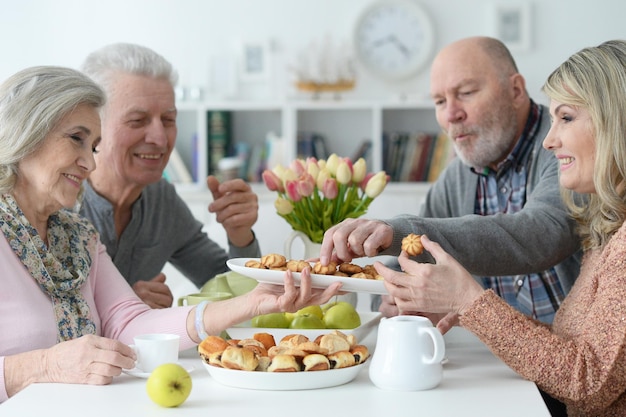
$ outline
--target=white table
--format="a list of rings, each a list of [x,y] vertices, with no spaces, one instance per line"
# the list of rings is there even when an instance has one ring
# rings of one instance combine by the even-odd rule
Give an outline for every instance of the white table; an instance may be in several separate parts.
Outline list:
[[[256,417],[279,417],[288,415],[296,417],[316,417],[343,413],[347,416],[374,417],[402,415],[439,416],[529,416],[538,417],[550,415],[535,385],[521,378],[491,354],[489,350],[471,334],[461,329],[454,329],[446,338],[446,350],[449,361],[444,365],[443,381],[437,388],[428,391],[406,392],[386,391],[376,388],[369,379],[367,368],[363,369],[354,381],[345,385],[331,388],[301,391],[270,391],[238,389],[220,385],[209,376],[194,351],[184,351],[180,361],[194,366],[192,393],[185,403],[176,409],[162,408],[151,402],[145,391],[145,380],[123,375],[115,379],[111,385],[99,386],[61,384],[33,384],[0,406],[0,416],[41,417],[88,415],[92,417],[105,416],[185,416],[252,415]],[[363,342],[371,348],[376,344],[375,330]]]

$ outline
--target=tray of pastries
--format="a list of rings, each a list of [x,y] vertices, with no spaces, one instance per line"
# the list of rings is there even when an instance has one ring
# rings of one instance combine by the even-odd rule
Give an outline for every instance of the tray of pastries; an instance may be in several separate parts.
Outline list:
[[[360,345],[354,335],[347,335],[339,331],[331,331],[312,340],[301,334],[293,333],[282,338],[277,341],[272,334],[264,332],[257,333],[247,339],[233,339],[227,340],[219,336],[210,336],[203,340],[197,348],[205,368],[212,378],[221,384],[239,388],[262,390],[299,390],[325,388],[344,384],[353,380],[361,370],[370,356],[368,347]]]

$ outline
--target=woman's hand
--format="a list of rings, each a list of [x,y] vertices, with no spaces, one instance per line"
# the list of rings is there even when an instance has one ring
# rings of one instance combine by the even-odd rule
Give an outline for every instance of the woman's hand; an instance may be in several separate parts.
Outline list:
[[[256,302],[258,310],[255,315],[284,311],[285,312],[294,312],[309,305],[320,305],[328,302],[331,298],[339,293],[342,283],[338,282],[333,283],[325,289],[315,289],[311,288],[311,268],[305,268],[300,274],[300,284],[296,287],[291,271],[286,271],[283,287],[271,284],[259,284],[250,294]]]
[[[87,335],[76,339],[59,343],[47,349],[36,350],[5,357],[5,382],[7,393],[10,397],[20,391],[31,383],[44,382],[102,385],[109,384],[114,376],[120,375],[122,369],[132,369],[135,365],[136,355],[130,347],[118,341],[94,335]]]
[[[403,251],[398,259],[403,272],[394,271],[377,261],[374,268],[385,278],[384,284],[389,294],[393,297],[400,314],[404,312],[423,312],[420,314],[447,314],[462,315],[466,308],[481,295],[484,290],[462,266],[442,249],[440,245],[429,240],[425,235],[421,239],[425,249],[434,257],[436,264],[424,263],[418,263],[409,259],[408,255]],[[456,320],[456,316],[446,316],[442,326],[449,328]]]
[[[130,347],[119,341],[93,335],[87,335],[77,339],[57,344],[46,351],[44,361],[49,382],[81,383],[101,385],[110,383],[113,377],[120,375],[123,368],[132,369],[135,365],[136,355]]]

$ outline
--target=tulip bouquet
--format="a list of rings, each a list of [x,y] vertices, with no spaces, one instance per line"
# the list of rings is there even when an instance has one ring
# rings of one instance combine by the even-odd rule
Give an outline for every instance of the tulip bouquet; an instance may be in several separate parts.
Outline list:
[[[275,205],[278,214],[288,222],[294,230],[304,233],[313,243],[321,243],[326,230],[347,218],[356,218],[365,214],[370,204],[384,189],[389,179],[384,170],[377,173],[368,173],[365,160],[361,158],[354,163],[349,159],[332,154],[326,161],[313,158],[293,160],[288,169],[280,165],[271,170],[265,170],[262,175],[265,184],[270,191],[276,191],[278,195]]]

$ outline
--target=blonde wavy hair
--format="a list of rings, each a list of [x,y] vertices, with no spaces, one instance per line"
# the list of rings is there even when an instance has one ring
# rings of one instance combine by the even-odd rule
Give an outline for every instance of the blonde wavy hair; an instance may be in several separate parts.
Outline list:
[[[570,190],[562,189],[561,193],[565,203],[577,222],[584,250],[602,248],[616,231],[623,225],[626,215],[626,40],[611,40],[594,47],[585,48],[574,54],[554,71],[549,76],[541,90],[550,98],[577,108],[584,108],[589,112],[592,123],[595,140],[595,162],[593,178],[596,193],[583,197]]]

